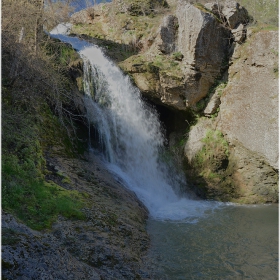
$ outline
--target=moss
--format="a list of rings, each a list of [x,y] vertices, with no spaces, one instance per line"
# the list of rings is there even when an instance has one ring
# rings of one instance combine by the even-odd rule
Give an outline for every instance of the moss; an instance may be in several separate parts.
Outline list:
[[[66,90],[71,90],[71,81],[66,72],[55,72],[61,69],[67,69],[67,65],[76,58],[75,50],[58,42],[52,41],[46,43],[43,48],[49,55],[58,50],[61,57],[54,57],[52,61],[48,61],[43,64],[46,70],[38,71],[36,76],[32,77],[32,84],[30,88],[28,80],[21,76],[17,76],[17,83],[12,84],[9,78],[5,76],[5,82],[7,86],[2,88],[3,92],[2,97],[3,134],[2,141],[2,209],[11,213],[33,229],[41,229],[50,227],[52,222],[56,220],[58,214],[69,218],[84,219],[84,215],[81,209],[86,203],[86,198],[77,192],[66,190],[51,182],[47,182],[45,177],[47,173],[45,153],[59,153],[65,156],[72,156],[77,153],[77,142],[70,139],[69,119],[62,115],[56,116],[57,111],[54,105],[67,106],[72,102],[69,96],[59,95],[60,86],[65,86]],[[44,87],[43,80],[47,84],[58,83],[52,86],[56,88],[55,95],[51,92],[52,87]],[[5,60],[5,67],[9,62]],[[69,178],[64,178],[69,183]],[[36,67],[40,66],[38,61]],[[23,64],[23,69],[27,66]]]
[[[2,240],[2,245],[9,245],[11,246],[17,244],[20,240],[20,234],[13,230],[8,228],[3,228],[2,231],[2,237],[1,242]]]
[[[45,41],[42,43],[42,47],[45,52],[47,56],[53,56],[53,61],[57,64],[55,65],[64,66],[68,66],[74,61],[80,58],[77,52],[73,49],[71,45],[63,43],[57,39],[50,39]]]
[[[233,172],[232,165],[229,160],[230,155],[228,143],[221,132],[217,130],[208,130],[206,137],[202,141],[204,145],[199,152],[198,151],[190,166],[186,165],[187,172],[197,189],[197,193],[203,197],[225,201],[230,201],[238,196],[238,192],[233,181],[230,176]]]

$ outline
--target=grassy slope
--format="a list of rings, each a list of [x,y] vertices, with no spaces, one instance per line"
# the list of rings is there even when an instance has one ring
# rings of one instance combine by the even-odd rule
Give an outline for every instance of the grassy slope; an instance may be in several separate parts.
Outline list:
[[[73,156],[75,143],[70,141],[69,135],[66,130],[67,126],[69,131],[69,120],[63,115],[59,117],[54,113],[62,113],[54,109],[56,105],[69,106],[72,101],[65,97],[60,90],[73,87],[67,73],[67,68],[71,61],[77,58],[74,54],[74,50],[53,40],[43,43],[39,56],[27,59],[23,46],[17,46],[22,48],[22,52],[17,57],[19,71],[11,76],[13,61],[13,49],[3,48],[3,62],[2,66],[4,70],[2,78],[2,209],[12,213],[33,229],[41,229],[49,227],[59,214],[69,218],[83,219],[84,215],[80,210],[85,203],[83,195],[75,191],[69,191],[51,181],[46,180],[47,171],[45,158],[47,152],[55,151],[69,157]]]

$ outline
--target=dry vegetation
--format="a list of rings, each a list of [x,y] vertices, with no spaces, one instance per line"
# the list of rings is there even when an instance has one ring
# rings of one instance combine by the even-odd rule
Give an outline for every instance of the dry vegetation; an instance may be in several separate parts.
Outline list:
[[[78,211],[81,206],[79,195],[69,191],[61,192],[61,188],[57,185],[46,181],[45,177],[48,172],[46,166],[46,155],[51,152],[62,153],[69,156],[75,151],[74,147],[78,144],[75,134],[75,123],[78,112],[74,97],[78,92],[69,74],[71,61],[77,59],[77,54],[72,48],[49,38],[43,32],[42,28],[44,16],[42,5],[43,1],[27,1],[3,0],[2,5],[2,206],[3,210],[13,213],[31,227],[40,229],[49,226],[58,214],[79,218],[83,215]]]

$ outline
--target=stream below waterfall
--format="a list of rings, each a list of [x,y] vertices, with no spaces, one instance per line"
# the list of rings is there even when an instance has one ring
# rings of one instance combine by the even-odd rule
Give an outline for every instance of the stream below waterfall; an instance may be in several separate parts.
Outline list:
[[[157,274],[163,276],[156,279],[168,279],[172,280],[187,279],[201,279],[206,280],[223,279],[253,279],[274,280],[278,279],[278,206],[274,205],[260,205],[252,206],[230,205],[224,204],[224,206],[214,210],[210,213],[205,213],[205,216],[192,223],[161,221],[150,219],[148,223],[148,231],[151,237],[152,245],[149,255],[154,261],[153,265],[159,270]]]
[[[149,252],[149,257],[158,274],[153,278],[161,279],[278,279],[278,205],[266,205],[244,206],[211,201],[193,200],[186,195],[182,198],[176,191],[176,186],[180,176],[170,176],[167,168],[159,160],[159,149],[164,142],[157,114],[147,108],[141,99],[140,93],[111,61],[107,59],[99,48],[85,41],[66,35],[68,27],[64,25],[59,27],[51,32],[51,36],[71,44],[80,54],[84,61],[85,104],[87,108],[89,121],[98,131],[108,169],[122,181],[123,185],[135,192],[138,197],[146,206],[151,214],[148,223],[148,232],[151,237],[151,248]]]

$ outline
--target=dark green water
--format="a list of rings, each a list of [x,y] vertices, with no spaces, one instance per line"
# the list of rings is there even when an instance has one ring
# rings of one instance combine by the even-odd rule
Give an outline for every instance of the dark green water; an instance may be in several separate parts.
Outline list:
[[[151,236],[152,242],[150,256],[158,270],[156,279],[226,279],[278,279],[278,205],[240,206],[226,205],[220,207],[200,218],[194,223],[173,222],[150,220],[148,224],[148,230]]]

